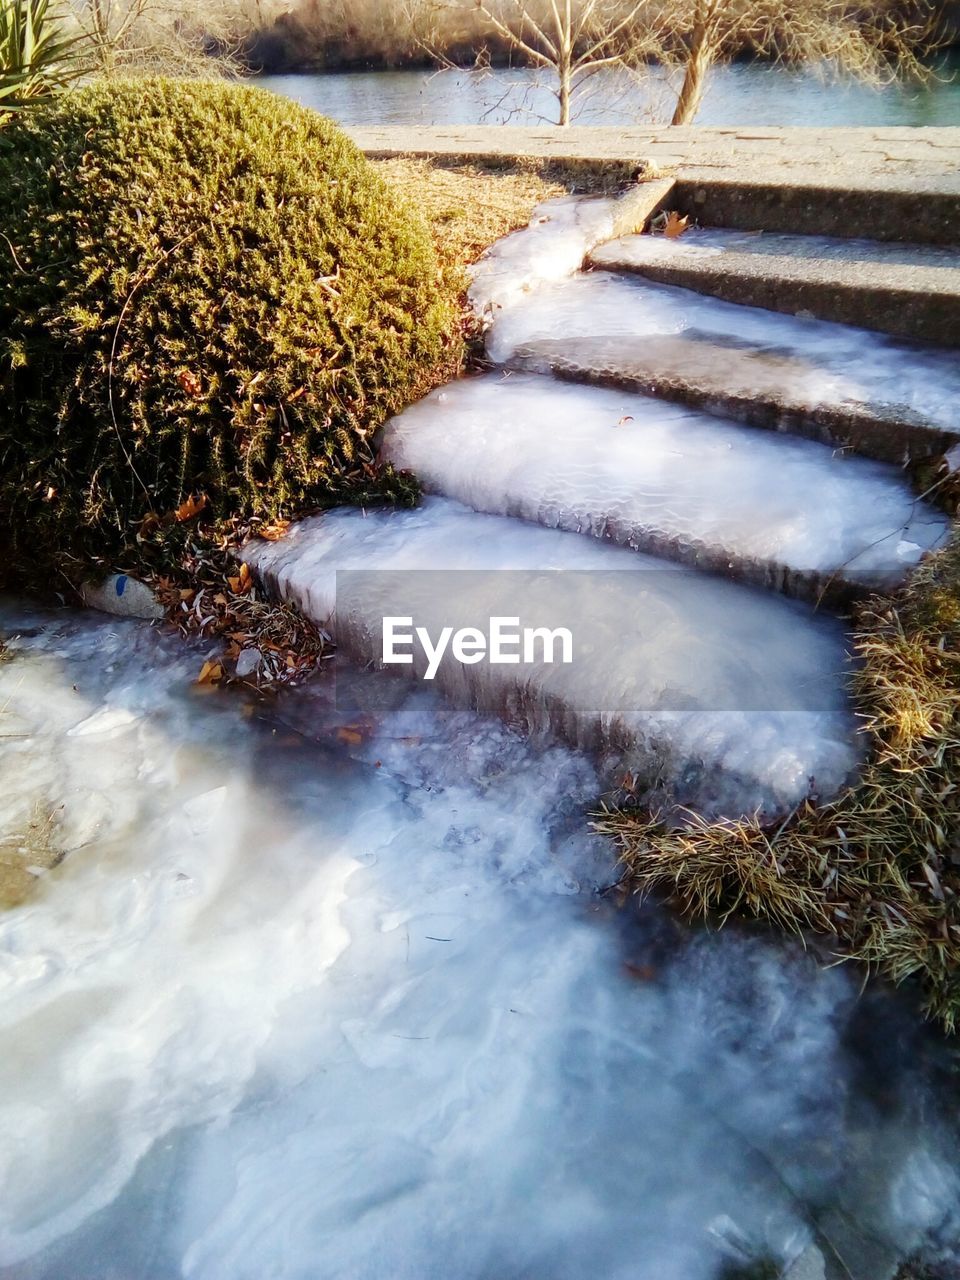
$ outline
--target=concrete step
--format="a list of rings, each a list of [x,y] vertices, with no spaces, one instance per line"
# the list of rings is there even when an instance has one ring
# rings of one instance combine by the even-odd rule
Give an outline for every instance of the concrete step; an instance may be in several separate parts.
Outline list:
[[[670,207],[705,225],[757,231],[868,238],[872,240],[955,246],[960,236],[960,183],[954,157],[960,145],[960,130],[903,129],[901,139],[877,140],[875,145],[903,155],[902,168],[872,173],[862,172],[861,157],[833,157],[817,165],[809,154],[802,164],[693,164],[680,168]],[[916,163],[922,152],[926,152],[926,164]],[[848,136],[858,131],[835,130]]]
[[[508,362],[511,368],[551,374],[563,380],[617,388],[683,404],[754,427],[805,437],[839,450],[897,465],[942,456],[960,442],[960,425],[950,428],[902,404],[870,399],[870,387],[860,388],[861,399],[835,395],[831,374],[812,355],[740,344],[719,335],[690,331],[685,334],[635,337],[620,335],[536,340],[518,347]]]
[[[947,534],[947,517],[915,500],[898,471],[883,464],[837,454],[811,441],[760,434],[691,409],[616,390],[566,384],[537,375],[496,373],[448,385],[393,419],[384,430],[381,458],[416,474],[428,490],[465,503],[473,509],[579,532],[800,598],[843,603],[855,595],[896,585]]]
[[[845,691],[845,635],[837,620],[792,602],[570,533],[475,512],[455,502],[429,496],[416,511],[339,509],[294,526],[281,541],[247,544],[242,557],[266,583],[334,635],[342,651],[360,662],[381,665],[401,676],[424,679],[428,661],[421,641],[403,643],[400,650],[414,659],[409,665],[388,665],[382,642],[384,617],[400,618],[407,635],[422,627],[434,649],[443,628],[474,628],[486,638],[496,617],[519,628],[567,629],[571,651],[544,662],[542,647],[530,659],[517,647],[505,662],[459,656],[450,644],[426,687],[534,734],[548,733],[619,760],[663,803],[682,803],[710,814],[783,813],[813,790],[825,796],[836,792],[857,765],[860,749]]]
[[[756,425],[774,426],[836,445],[849,442],[868,455],[899,464],[945,452],[960,434],[960,361],[955,350],[924,346],[878,332],[739,305],[683,288],[651,282],[638,275],[594,270],[536,289],[499,314],[486,337],[486,352],[496,364],[510,364],[520,351],[530,353],[551,342],[550,357],[609,372],[617,361],[629,379],[635,372],[641,381],[636,388],[695,403],[703,396],[705,408]],[[724,387],[725,365],[730,371],[730,393]],[[661,375],[657,366],[661,356],[668,367]],[[881,419],[889,425],[874,432],[874,423]]]
[[[419,155],[454,163],[499,164],[521,162],[568,177],[581,171],[627,176],[636,171],[675,175],[677,183],[669,204],[707,224],[746,229],[849,236],[916,243],[956,243],[960,224],[960,129],[953,127],[844,127],[574,126],[566,128],[486,125],[433,127],[353,126],[348,130],[359,147],[374,157]]]
[[[591,265],[609,270],[637,273],[648,279],[689,288],[736,303],[792,314],[806,315],[937,344],[960,345],[960,250],[935,246],[909,246],[815,236],[694,229],[680,237],[628,236],[595,249],[590,256]]]

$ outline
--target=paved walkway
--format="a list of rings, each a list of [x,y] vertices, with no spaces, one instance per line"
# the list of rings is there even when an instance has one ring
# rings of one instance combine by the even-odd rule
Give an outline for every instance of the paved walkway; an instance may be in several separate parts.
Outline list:
[[[384,127],[353,127],[347,131],[366,153],[380,156],[408,154],[475,157],[530,156],[546,159],[645,161],[663,169],[677,169],[683,179],[740,175],[749,168],[751,178],[771,169],[806,185],[830,185],[842,177],[847,184],[902,186],[919,180],[923,189],[960,193],[960,127],[779,128],[775,127],[727,128],[696,126],[648,128],[621,128],[590,126],[531,128],[504,126]]]

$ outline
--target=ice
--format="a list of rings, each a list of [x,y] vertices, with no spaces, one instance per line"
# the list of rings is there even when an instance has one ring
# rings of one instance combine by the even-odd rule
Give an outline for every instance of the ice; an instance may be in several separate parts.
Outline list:
[[[960,251],[955,247],[872,241],[867,239],[767,232],[738,231],[730,229],[691,227],[680,237],[627,235],[605,244],[594,255],[601,266],[606,257],[627,262],[634,251],[639,264],[650,260],[651,253],[663,258],[712,257],[725,253],[748,254],[752,256],[862,264],[867,271],[871,265],[925,267],[955,270],[960,266]]]
[[[413,470],[427,488],[481,510],[581,532],[730,571],[774,583],[801,573],[815,595],[834,575],[878,587],[886,576],[896,580],[946,537],[950,525],[944,514],[917,502],[894,467],[835,454],[827,447],[810,441],[757,433],[690,409],[615,390],[564,383],[536,375],[495,373],[455,383],[435,392],[387,424],[381,456],[400,467]]]
[[[756,934],[685,932],[656,904],[617,913],[592,893],[615,875],[608,851],[585,828],[599,782],[585,759],[560,748],[539,749],[493,721],[444,708],[428,690],[338,664],[338,675],[264,705],[191,690],[202,656],[140,623],[28,612],[5,605],[0,624],[23,635],[0,671],[0,706],[22,736],[0,738],[4,777],[30,778],[32,797],[71,813],[89,791],[107,790],[113,804],[27,905],[0,916],[0,1075],[0,1270],[12,1280],[448,1280],[720,1280],[729,1261],[791,1261],[812,1242],[830,1255],[819,1223],[843,1216],[842,1256],[854,1280],[876,1280],[849,1237],[894,1260],[925,1244],[954,1259],[959,1232],[956,1116],[946,1105],[948,1055],[911,1009],[879,989],[861,996],[858,976]],[[3,790],[4,828],[18,819],[20,798]],[[71,734],[83,722],[104,733]]]
[[[248,546],[244,559],[284,598],[293,600],[356,658],[381,661],[383,617],[410,616],[434,638],[444,626],[487,628],[490,617],[519,617],[521,626],[568,628],[573,638],[573,664],[463,665],[447,650],[436,680],[455,701],[508,717],[533,732],[554,731],[579,746],[622,751],[644,775],[657,774],[663,790],[706,811],[731,813],[791,807],[814,785],[823,794],[839,789],[858,759],[844,694],[844,635],[838,623],[796,604],[585,537],[474,512],[454,502],[431,497],[416,511],[337,511],[297,525],[283,541]],[[415,666],[392,669],[423,677],[427,662],[417,649]]]
[[[795,357],[802,365],[791,375],[793,391],[808,398],[811,407],[847,403],[902,406],[946,428],[960,428],[960,364],[954,352],[923,348],[888,336],[825,321],[789,316],[734,304],[676,287],[655,284],[596,270],[555,284],[545,284],[501,312],[487,336],[487,351],[495,362],[504,363],[520,346],[535,339],[684,334]]]
[[[616,201],[612,198],[589,198],[570,196],[546,201],[535,208],[529,226],[496,241],[472,268],[468,298],[475,315],[488,320],[544,282],[561,280],[578,271],[590,249],[614,234]]]

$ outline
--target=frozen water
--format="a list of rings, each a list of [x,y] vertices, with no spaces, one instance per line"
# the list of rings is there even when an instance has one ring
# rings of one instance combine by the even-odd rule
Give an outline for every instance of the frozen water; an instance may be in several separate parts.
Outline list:
[[[590,892],[614,875],[606,850],[586,834],[583,811],[599,785],[586,760],[559,748],[539,750],[494,722],[443,709],[424,688],[348,670],[259,708],[190,690],[201,658],[141,623],[29,612],[5,605],[0,626],[25,633],[0,673],[3,771],[5,828],[25,795],[59,810],[72,851],[29,904],[0,916],[0,1132],[0,1274],[13,1280],[600,1280],[719,1280],[726,1262],[765,1257],[788,1263],[814,1241],[826,1255],[837,1242],[853,1280],[878,1280],[898,1257],[926,1243],[952,1258],[960,1231],[956,1111],[946,1055],[908,1009],[879,990],[860,998],[858,977],[758,935],[684,933],[655,904],[617,916]],[[843,1219],[845,1235],[824,1238],[818,1223]],[[890,1265],[884,1273],[863,1265],[879,1253]]]
[[[616,202],[614,198],[585,198],[573,196],[550,200],[536,207],[528,226],[503,238],[490,247],[472,268],[468,298],[474,313],[489,319],[544,282],[560,280],[578,271],[592,248],[611,237],[614,231]]]
[[[899,579],[948,534],[947,517],[916,501],[894,467],[835,454],[828,447],[806,440],[760,434],[687,408],[620,391],[558,382],[535,375],[493,374],[440,388],[388,424],[381,455],[397,466],[413,470],[426,487],[477,509],[582,532],[684,559],[773,580],[805,573],[813,593],[834,575],[879,586],[881,575]]]
[[[960,266],[960,249],[935,245],[916,245],[873,241],[865,239],[764,232],[750,232],[721,228],[697,228],[689,228],[681,237],[638,235],[623,236],[604,245],[593,255],[602,266],[605,259],[629,261],[632,251],[636,253],[638,263],[649,261],[652,253],[665,259],[703,256],[714,257],[725,252],[758,256],[862,264],[868,271],[871,266],[931,267],[953,272]]]
[[[852,404],[902,406],[943,427],[960,429],[960,364],[954,352],[926,348],[880,334],[829,322],[780,314],[723,301],[687,290],[597,270],[542,287],[519,300],[499,314],[487,337],[487,351],[496,362],[503,363],[521,346],[536,339],[679,334],[742,345],[770,353],[795,357],[799,365],[791,375],[791,391],[798,399],[807,398],[811,406]]]
[[[793,603],[588,538],[471,511],[455,502],[431,497],[416,511],[337,511],[299,524],[281,542],[252,544],[243,554],[253,568],[361,660],[381,660],[383,617],[410,616],[434,638],[444,626],[487,629],[490,617],[518,617],[522,626],[565,627],[573,634],[573,664],[464,665],[447,652],[436,681],[458,703],[512,717],[533,731],[554,730],[581,747],[624,749],[644,776],[657,771],[665,791],[706,810],[732,813],[792,806],[807,792],[811,778],[822,794],[838,790],[857,760],[844,692],[844,635],[838,623]],[[415,649],[416,667],[396,667],[400,673],[423,675],[426,663]]]

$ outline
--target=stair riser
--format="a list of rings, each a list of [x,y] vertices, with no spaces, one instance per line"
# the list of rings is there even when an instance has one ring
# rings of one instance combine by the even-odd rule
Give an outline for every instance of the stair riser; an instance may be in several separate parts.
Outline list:
[[[793,406],[731,394],[718,394],[684,381],[658,377],[654,374],[637,377],[610,371],[596,371],[581,367],[565,367],[562,363],[549,361],[552,375],[563,381],[615,388],[689,406],[752,427],[809,439],[865,457],[899,466],[941,456],[960,441],[960,433],[878,419],[870,414],[832,406]],[[541,358],[525,359],[522,350],[508,364],[518,370],[543,368],[545,362]]]
[[[960,339],[960,297],[947,294],[935,295],[872,289],[868,283],[852,288],[831,283],[822,286],[811,282],[735,274],[722,265],[712,269],[698,259],[695,266],[687,266],[682,261],[645,264],[641,270],[623,262],[618,268],[660,283],[687,288],[734,303],[794,315],[806,313],[821,319],[884,332],[937,345],[955,345]]]
[[[921,192],[874,189],[833,188],[790,183],[758,184],[738,180],[716,181],[680,177],[671,196],[670,205],[703,225],[731,227],[740,230],[826,235],[912,243],[955,245],[960,225],[960,192],[925,189]]]
[[[506,513],[509,517],[593,538],[748,586],[755,587],[818,606],[841,612],[858,600],[894,587],[903,579],[897,574],[872,574],[862,581],[846,578],[842,573],[795,569],[774,560],[733,555],[727,548],[699,543],[611,519],[589,524],[564,520],[541,520],[531,511],[509,503]]]

